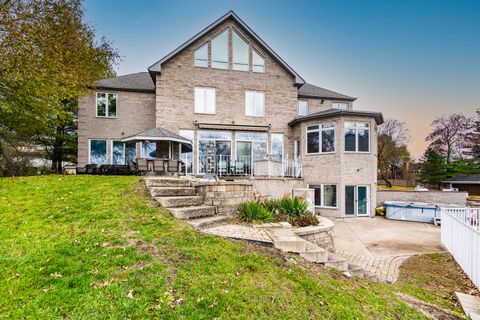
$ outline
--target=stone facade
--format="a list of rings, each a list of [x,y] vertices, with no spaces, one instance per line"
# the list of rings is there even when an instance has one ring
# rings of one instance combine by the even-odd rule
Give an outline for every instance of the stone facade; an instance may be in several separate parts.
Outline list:
[[[334,231],[334,226],[333,222],[324,218],[320,218],[321,223],[317,226],[311,226],[305,227],[293,228],[293,232],[298,236],[326,250],[331,252],[335,252]]]
[[[372,118],[356,116],[342,116],[319,120],[309,120],[296,125],[293,137],[301,141],[300,148],[300,152],[302,159],[302,175],[304,180],[305,186],[311,185],[330,184],[336,185],[337,195],[337,207],[333,208],[317,208],[316,212],[325,216],[345,217],[345,186],[353,186],[364,185],[369,187],[369,212],[371,216],[375,216],[376,190],[377,154],[377,144],[376,123]],[[306,154],[306,130],[307,126],[331,122],[335,123],[335,152],[322,154]],[[345,122],[368,122],[370,127],[369,144],[369,152],[363,153],[349,152],[345,152],[345,133],[344,126]]]
[[[194,185],[198,194],[204,196],[204,205],[215,206],[216,214],[225,215],[232,218],[236,218],[237,208],[243,202],[253,200],[253,186],[252,182],[246,180],[244,181],[223,181],[201,182],[193,182],[192,185]]]
[[[178,133],[179,129],[187,129],[198,130],[195,120],[202,123],[214,123],[227,125],[253,125],[270,126],[268,133],[283,133],[286,154],[292,154],[291,131],[287,123],[297,116],[297,89],[294,83],[294,78],[266,52],[240,27],[233,21],[229,20],[220,25],[162,66],[162,71],[156,80],[156,125]],[[213,38],[226,28],[230,28],[236,31],[260,53],[265,59],[265,72],[242,71],[217,69],[194,66],[194,51],[199,47]],[[194,90],[195,86],[215,88],[216,92],[216,114],[206,114],[194,113]],[[245,116],[245,94],[246,90],[265,91],[265,116]],[[231,44],[230,46],[229,65],[232,65]],[[232,143],[232,154],[235,154],[235,145]],[[194,155],[198,147],[194,144]]]
[[[88,145],[90,139],[105,139],[108,141],[107,146],[107,154],[111,156],[112,140],[119,140],[132,134],[154,128],[155,126],[155,94],[121,91],[99,90],[85,96],[79,101],[78,122],[78,166],[85,166],[88,162]],[[96,112],[96,92],[117,93],[117,118],[97,117]]]
[[[271,154],[272,134],[280,132],[284,136],[283,157],[294,159],[294,141],[299,140],[303,179],[262,182],[253,186],[241,185],[197,186],[208,195],[205,201],[218,206],[231,205],[226,211],[232,212],[232,208],[244,199],[250,198],[256,187],[274,198],[289,192],[294,188],[304,188],[311,184],[334,184],[337,188],[337,206],[333,208],[317,208],[315,212],[328,216],[344,217],[345,185],[365,185],[369,187],[370,213],[373,217],[376,200],[376,125],[373,117],[335,116],[327,119],[306,121],[290,126],[289,122],[298,117],[298,100],[303,98],[298,96],[298,88],[295,76],[260,44],[254,36],[233,19],[227,19],[181,50],[160,66],[162,72],[155,74],[155,93],[98,90],[102,92],[116,92],[117,96],[117,118],[104,118],[96,117],[95,91],[84,97],[79,104],[79,123],[78,162],[81,167],[88,163],[88,145],[90,139],[108,139],[107,156],[112,154],[112,141],[159,126],[178,134],[182,130],[193,130],[193,172],[198,174],[198,132],[204,124],[221,125],[222,130],[232,130],[231,155],[235,160],[236,150],[236,132],[249,130],[247,126],[262,126],[255,130],[268,133],[268,154]],[[233,30],[229,34],[229,67],[227,70],[194,66],[194,51],[227,28]],[[232,70],[232,35],[234,31],[241,35],[247,43],[265,59],[265,73]],[[306,125],[336,122],[335,152],[328,154],[306,155]],[[361,121],[370,123],[370,151],[362,154],[344,152],[344,121]],[[194,87],[213,87],[216,93],[215,114],[194,113]],[[247,90],[264,91],[265,116],[245,116],[245,94]],[[308,97],[309,114],[330,109],[335,100]],[[174,144],[169,151],[175,159],[179,156],[179,144]],[[352,102],[348,102],[348,108],[352,109]],[[137,156],[139,152],[140,144],[137,144]],[[157,154],[164,149],[160,150],[157,144]],[[210,61],[211,53],[209,48],[208,56]],[[250,67],[253,62],[250,54]],[[226,190],[212,190],[218,188]]]

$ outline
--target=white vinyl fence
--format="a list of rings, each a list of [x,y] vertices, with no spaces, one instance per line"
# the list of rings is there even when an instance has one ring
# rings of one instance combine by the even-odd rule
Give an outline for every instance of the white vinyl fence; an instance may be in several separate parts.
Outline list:
[[[477,287],[480,287],[480,209],[472,208],[441,208],[441,239],[442,243],[448,250]]]

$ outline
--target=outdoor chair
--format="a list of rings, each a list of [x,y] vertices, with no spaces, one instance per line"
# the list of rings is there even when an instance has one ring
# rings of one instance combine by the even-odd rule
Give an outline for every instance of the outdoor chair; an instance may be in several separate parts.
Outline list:
[[[218,166],[217,168],[218,172],[217,173],[221,175],[222,173],[223,175],[227,174],[227,161],[223,160],[221,160],[218,162]]]
[[[170,173],[173,173],[178,172],[178,164],[179,164],[178,160],[172,159],[167,161],[168,165],[167,171]]]
[[[137,174],[138,170],[134,161],[130,160],[127,161],[129,172],[129,174],[133,174],[131,175]]]
[[[242,161],[238,161],[238,159],[235,163],[235,174],[242,175],[245,173],[244,168],[244,162]]]
[[[87,164],[85,167],[85,173],[88,174],[96,174],[97,172],[97,165],[95,164]]]
[[[157,174],[161,174],[165,173],[164,162],[164,160],[161,160],[157,159],[155,160],[154,161],[154,172]]]
[[[138,172],[139,172],[144,175],[148,172],[148,168],[147,159],[143,158],[139,158],[138,160],[137,158],[137,164]]]

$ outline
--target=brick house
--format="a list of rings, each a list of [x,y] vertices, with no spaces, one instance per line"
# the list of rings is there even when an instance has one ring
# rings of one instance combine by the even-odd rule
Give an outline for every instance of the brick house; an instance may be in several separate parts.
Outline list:
[[[376,129],[383,121],[382,114],[353,109],[354,98],[307,83],[231,10],[143,72],[98,81],[91,93],[81,99],[79,106],[78,163],[83,166],[89,163],[104,164],[123,164],[137,158],[177,158],[186,163],[183,174],[202,174],[210,172],[212,162],[217,173],[257,176],[273,173],[282,176],[290,169],[289,174],[301,180],[303,187],[315,188],[315,202],[318,213],[330,216],[373,216],[375,202],[377,165],[376,152],[377,144]]]

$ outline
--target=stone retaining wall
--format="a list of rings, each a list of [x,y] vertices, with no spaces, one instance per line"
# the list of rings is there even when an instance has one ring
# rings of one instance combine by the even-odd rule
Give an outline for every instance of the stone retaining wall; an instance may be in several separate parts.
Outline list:
[[[334,233],[334,225],[332,221],[324,217],[319,217],[320,224],[316,226],[313,226],[294,228],[293,231],[295,234],[308,241],[313,243],[326,250],[331,252],[335,252]]]
[[[385,201],[395,201],[418,202],[441,204],[453,204],[462,206],[466,206],[467,198],[468,194],[465,192],[452,192],[432,191],[428,191],[423,192],[419,191],[399,191],[381,190],[377,190],[377,197],[376,206],[382,206]]]
[[[245,201],[253,200],[253,183],[249,181],[228,181],[220,180],[222,181],[197,182],[193,183],[198,194],[204,196],[204,204],[215,206],[217,214],[224,215],[232,218],[236,218],[236,212],[239,204]]]

